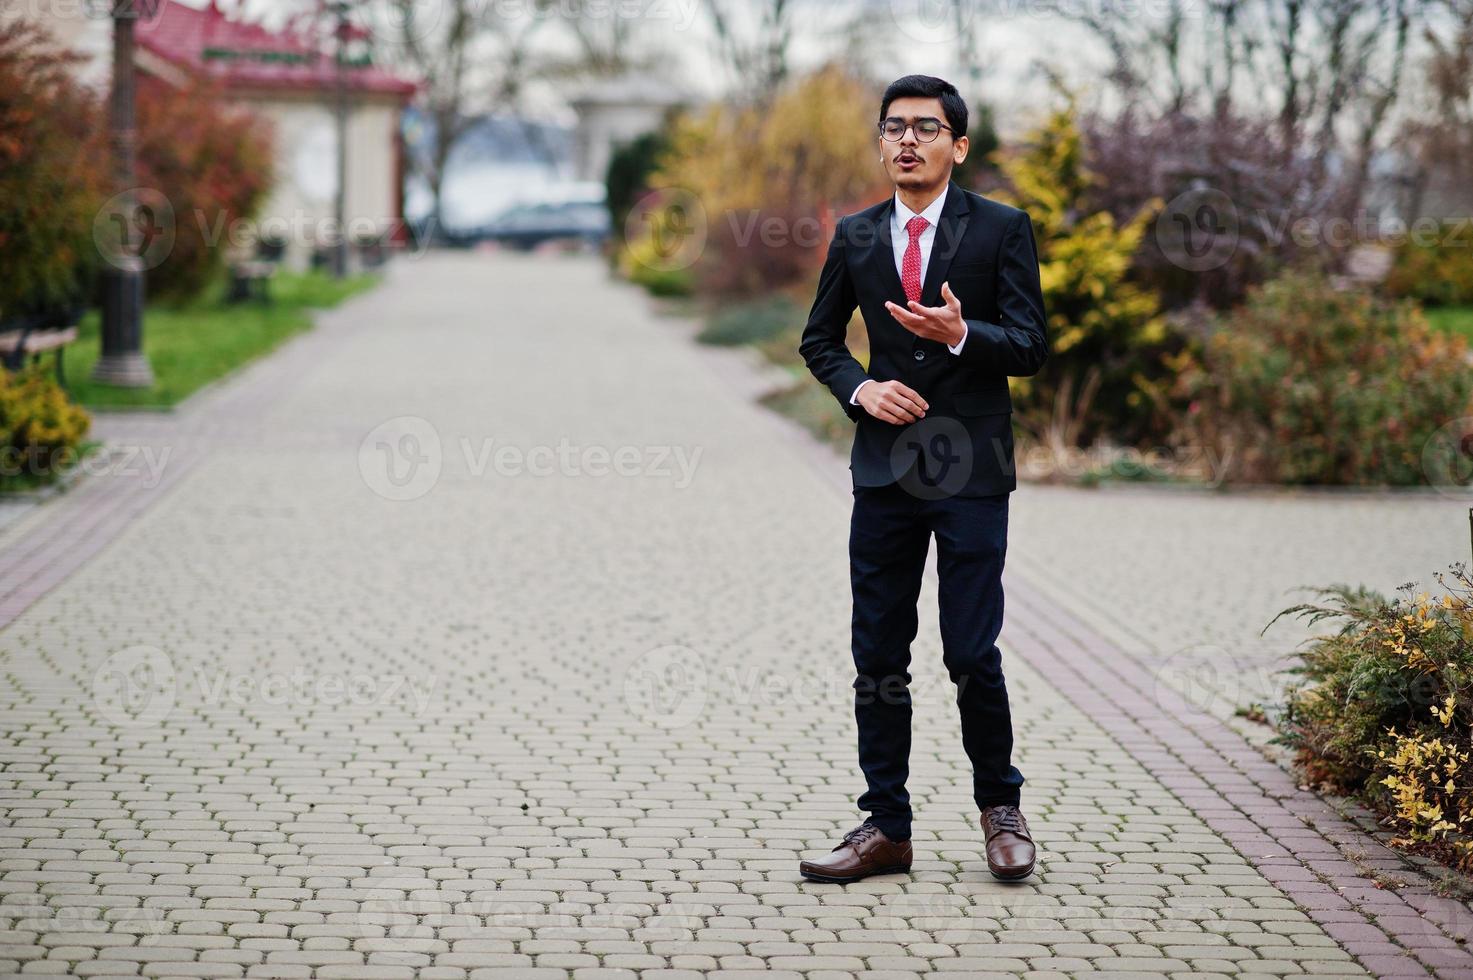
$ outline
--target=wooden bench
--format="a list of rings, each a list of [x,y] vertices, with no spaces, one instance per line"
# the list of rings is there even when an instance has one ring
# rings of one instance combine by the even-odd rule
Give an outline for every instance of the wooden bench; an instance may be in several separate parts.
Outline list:
[[[48,351],[56,351],[56,385],[66,385],[66,375],[62,369],[62,354],[68,344],[77,342],[77,322],[81,317],[81,308],[67,311],[21,317],[0,323],[0,358],[8,371],[19,371],[25,364],[25,358],[30,357],[38,361]]]
[[[255,299],[267,305],[271,303],[269,283],[276,273],[276,263],[259,258],[234,262],[229,267],[230,281],[226,302],[235,303]]]

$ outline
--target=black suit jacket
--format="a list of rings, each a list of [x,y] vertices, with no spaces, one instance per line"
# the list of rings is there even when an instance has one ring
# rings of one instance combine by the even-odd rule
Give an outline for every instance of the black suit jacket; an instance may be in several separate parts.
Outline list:
[[[896,270],[890,229],[894,197],[839,220],[798,350],[813,375],[828,387],[857,427],[850,463],[855,486],[883,486],[900,480],[920,494],[974,496],[1011,492],[1016,486],[1008,377],[1036,375],[1048,357],[1046,320],[1033,227],[1027,213],[969,191],[949,182],[919,302],[927,306],[942,306],[940,283],[948,280],[968,326],[968,336],[959,356],[941,342],[919,338],[896,322],[884,305],[887,299],[905,308],[907,300]],[[848,400],[864,379],[901,381],[920,394],[930,406],[925,418],[906,427],[881,421]],[[869,339],[870,361],[868,374],[845,346],[848,323],[856,306],[860,309]]]

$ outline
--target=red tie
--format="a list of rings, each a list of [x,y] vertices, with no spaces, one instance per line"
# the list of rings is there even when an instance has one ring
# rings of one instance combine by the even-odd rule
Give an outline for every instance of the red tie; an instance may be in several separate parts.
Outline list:
[[[919,244],[919,239],[929,223],[924,217],[917,215],[908,220],[906,227],[909,237],[909,241],[902,258],[902,269],[901,280],[908,300],[919,301],[922,289],[921,274],[921,258]]]

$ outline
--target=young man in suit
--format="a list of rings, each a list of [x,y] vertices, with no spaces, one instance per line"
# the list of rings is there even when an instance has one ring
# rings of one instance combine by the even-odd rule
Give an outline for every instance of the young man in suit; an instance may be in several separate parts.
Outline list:
[[[853,604],[852,645],[859,760],[868,785],[857,806],[871,815],[826,855],[800,863],[800,874],[815,881],[846,882],[911,867],[911,809],[906,784],[911,736],[910,647],[918,629],[917,603],[931,535],[936,537],[943,660],[957,689],[963,743],[973,768],[973,790],[990,871],[999,879],[1024,879],[1035,867],[1035,847],[1019,806],[1023,776],[1011,761],[1013,741],[1009,703],[997,643],[1003,620],[1002,572],[1005,555],[1009,494],[1016,486],[1008,377],[1037,374],[1049,354],[1034,232],[1027,213],[964,190],[949,178],[968,153],[966,104],[953,85],[932,76],[910,75],[891,83],[882,100],[877,140],[881,165],[896,188],[892,198],[840,220],[831,242],[799,350],[812,374],[828,387],[857,426],[851,457],[854,499],[849,544]],[[856,307],[862,312],[871,351],[867,372],[846,348],[846,328]]]

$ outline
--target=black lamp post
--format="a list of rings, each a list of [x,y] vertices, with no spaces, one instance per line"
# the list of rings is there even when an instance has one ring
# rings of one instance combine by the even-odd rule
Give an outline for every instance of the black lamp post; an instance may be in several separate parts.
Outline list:
[[[101,355],[92,372],[93,381],[123,387],[150,387],[154,381],[152,370],[142,350],[144,265],[133,190],[136,140],[135,104],[134,27],[144,0],[115,0],[112,8],[113,34],[112,90],[110,104],[110,132],[113,155],[113,177],[118,192],[120,246],[109,257],[104,279]]]
[[[346,277],[348,269],[347,221],[348,139],[349,103],[346,57],[349,28],[348,12],[350,4],[342,0],[333,0],[329,7],[335,16],[335,36],[336,40],[335,59],[335,119],[337,139],[337,186],[335,202],[336,239],[333,255],[332,269],[334,277],[341,279]]]

